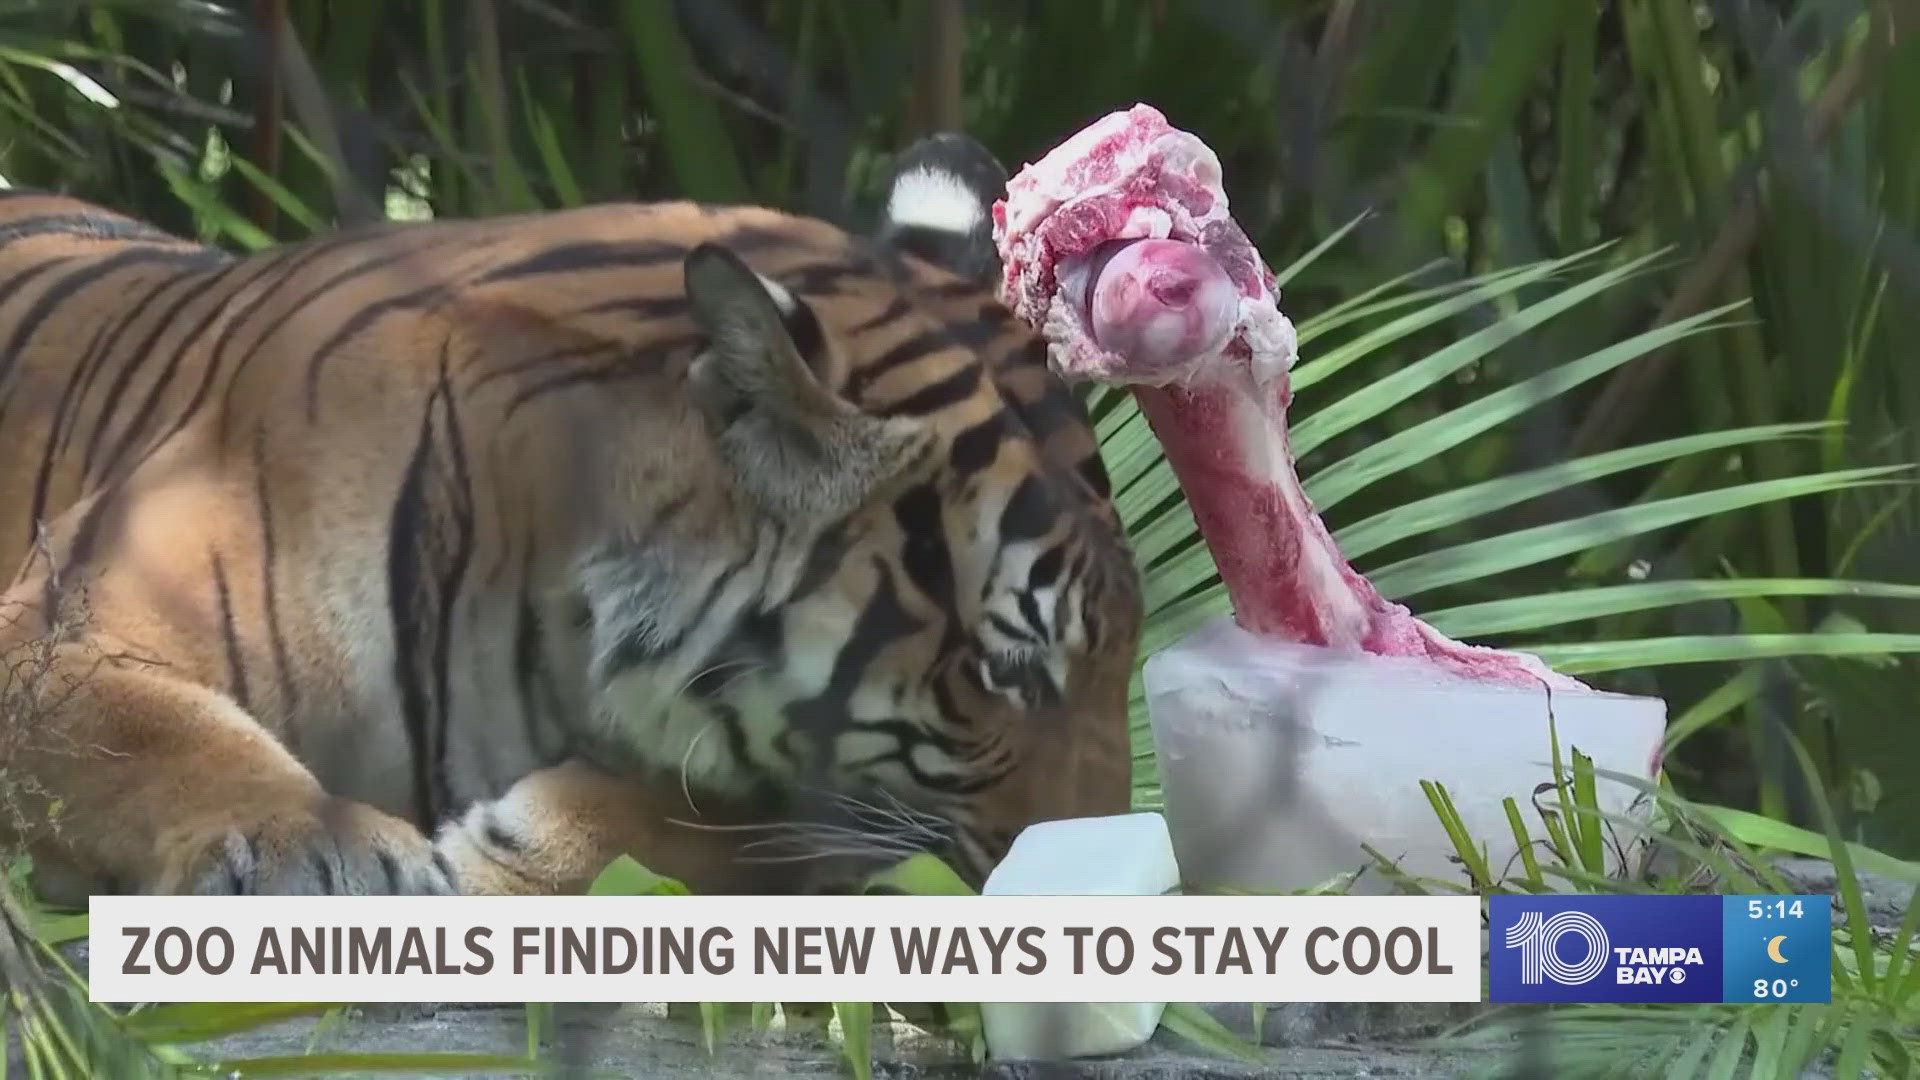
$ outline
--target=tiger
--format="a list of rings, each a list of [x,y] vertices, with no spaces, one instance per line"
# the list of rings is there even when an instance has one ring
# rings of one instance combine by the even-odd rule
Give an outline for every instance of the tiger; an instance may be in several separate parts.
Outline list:
[[[622,853],[698,892],[795,893],[839,890],[861,870],[925,850],[977,889],[1026,826],[1130,809],[1129,687],[1143,616],[1140,580],[1085,403],[1048,365],[1048,344],[999,302],[988,214],[1006,173],[978,142],[940,135],[901,154],[876,224],[857,229],[761,205],[631,200],[474,218],[382,223],[236,253],[66,195],[13,188],[0,198],[0,540],[19,570],[0,601],[10,679],[0,729],[8,838],[28,852],[43,895],[549,894],[580,891]]]

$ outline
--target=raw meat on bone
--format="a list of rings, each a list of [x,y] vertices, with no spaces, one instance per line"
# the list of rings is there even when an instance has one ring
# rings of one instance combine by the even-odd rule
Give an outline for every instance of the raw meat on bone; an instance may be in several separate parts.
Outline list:
[[[1343,557],[1297,481],[1285,423],[1296,344],[1294,328],[1278,308],[1276,280],[1228,212],[1218,159],[1195,135],[1171,127],[1159,110],[1141,104],[1103,117],[1015,175],[993,210],[994,241],[1002,257],[1002,299],[1049,340],[1053,364],[1063,376],[1129,384],[1175,473],[1220,572],[1238,623],[1250,633],[1345,651],[1423,659],[1459,676],[1500,683],[1585,689],[1528,654],[1474,646],[1450,639],[1383,597]]]

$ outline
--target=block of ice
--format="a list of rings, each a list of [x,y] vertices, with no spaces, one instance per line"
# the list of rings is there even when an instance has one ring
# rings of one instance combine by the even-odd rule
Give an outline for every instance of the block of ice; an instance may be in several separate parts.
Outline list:
[[[1159,895],[1179,885],[1180,877],[1167,824],[1160,813],[1147,812],[1040,822],[1023,829],[982,887],[984,895]]]
[[[1146,661],[1143,680],[1174,851],[1187,885],[1272,890],[1305,889],[1369,863],[1362,842],[1393,859],[1408,873],[1465,883],[1463,868],[1448,860],[1454,849],[1418,784],[1423,779],[1445,784],[1473,839],[1485,844],[1493,873],[1505,874],[1518,851],[1501,800],[1514,797],[1534,838],[1545,834],[1531,803],[1536,785],[1553,780],[1547,690],[1467,678],[1418,660],[1289,643],[1251,634],[1223,616]],[[1593,759],[1597,770],[1654,779],[1667,720],[1663,700],[1555,686],[1550,706],[1566,764],[1574,747]],[[1646,803],[1639,790],[1602,776],[1595,781],[1599,805],[1606,814],[1641,813]],[[1386,883],[1369,873],[1355,891],[1378,891]]]
[[[1043,822],[1030,826],[1019,835],[983,886],[983,895],[1160,895],[1178,887],[1180,875],[1166,821],[1157,812]],[[1158,1027],[1165,1003],[982,1003],[983,1030],[990,1055],[997,1060],[1053,1060],[1122,1052],[1144,1044]]]

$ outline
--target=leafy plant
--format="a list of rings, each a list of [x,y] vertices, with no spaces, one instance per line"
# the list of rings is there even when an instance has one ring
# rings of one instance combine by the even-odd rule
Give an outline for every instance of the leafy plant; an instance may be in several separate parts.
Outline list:
[[[1833,928],[1832,1003],[1562,1006],[1518,1018],[1498,1010],[1438,1037],[1439,1045],[1489,1046],[1532,1036],[1547,1048],[1552,1060],[1540,1064],[1558,1076],[1654,1075],[1765,1078],[1794,1075],[1829,1060],[1836,1076],[1910,1076],[1920,1054],[1920,905],[1909,905],[1900,927],[1885,933],[1872,926],[1853,867],[1858,856],[1869,855],[1878,869],[1908,883],[1920,883],[1920,865],[1857,849],[1832,832],[1833,817],[1823,806],[1830,833],[1783,836],[1764,818],[1757,834],[1724,819],[1717,809],[1690,803],[1658,785],[1610,772],[1602,778],[1640,788],[1646,798],[1647,817],[1611,814],[1598,807],[1592,763],[1574,748],[1570,766],[1561,759],[1557,732],[1553,735],[1552,807],[1538,810],[1545,838],[1534,838],[1512,798],[1506,801],[1522,868],[1518,877],[1491,871],[1440,785],[1425,784],[1469,884],[1411,878],[1376,853],[1376,867],[1411,893],[1445,892],[1742,893],[1782,894],[1795,892],[1756,850],[1786,838],[1792,847],[1834,860],[1842,915]],[[1622,858],[1616,873],[1605,873],[1600,853],[1604,844],[1639,850],[1640,860]],[[1656,853],[1674,857],[1674,869],[1653,869]]]
[[[1028,160],[1095,115],[1135,100],[1150,100],[1220,153],[1236,218],[1272,262],[1289,263],[1285,303],[1303,327],[1295,437],[1312,492],[1361,566],[1447,631],[1540,647],[1554,662],[1699,710],[1669,762],[1692,794],[1810,825],[1801,778],[1780,771],[1780,725],[1800,736],[1851,834],[1898,836],[1920,806],[1920,788],[1868,766],[1913,751],[1901,727],[1876,719],[1920,688],[1910,551],[1920,520],[1904,470],[1920,459],[1920,386],[1900,353],[1920,313],[1920,149],[1913,16],[1884,0],[1507,5],[1485,0],[1325,0],[1276,8],[977,3],[958,37],[905,4],[702,5],[635,0],[607,6],[441,0],[406,7],[286,0],[276,34],[239,8],[181,0],[85,5],[29,0],[0,12],[0,174],[63,187],[172,227],[244,248],[391,215],[479,215],[636,196],[753,200],[853,222],[873,200],[889,154],[927,124],[967,127],[1011,162]],[[1162,643],[1223,603],[1128,400],[1096,394],[1164,616],[1149,637]],[[897,89],[931,67],[965,90],[956,109]]]
[[[1682,579],[1626,585],[1594,582],[1579,571],[1580,557],[1602,546],[1779,501],[1909,482],[1911,467],[1885,466],[1832,470],[1719,486],[1504,532],[1493,529],[1457,540],[1460,527],[1510,507],[1551,497],[1594,477],[1720,454],[1755,442],[1817,432],[1819,425],[1764,425],[1703,433],[1573,459],[1436,493],[1334,528],[1335,540],[1386,597],[1401,601],[1465,586],[1490,599],[1421,611],[1437,629],[1534,651],[1561,671],[1589,676],[1675,665],[1805,656],[1876,658],[1920,651],[1920,636],[1836,629],[1810,634],[1729,633],[1617,639],[1593,636],[1613,614],[1698,604],[1702,599],[1864,594],[1917,599],[1914,586],[1815,579]],[[1374,422],[1473,365],[1489,362],[1647,272],[1658,254],[1602,269],[1596,250],[1417,290],[1387,288],[1357,297],[1297,323],[1305,359],[1295,368],[1294,446],[1303,461],[1303,486],[1321,513],[1333,514],[1364,489],[1453,453],[1578,387],[1657,349],[1729,328],[1740,304],[1730,304],[1548,364],[1527,378],[1445,408],[1338,458],[1319,452],[1344,431]],[[1143,659],[1228,609],[1227,598],[1189,511],[1144,419],[1125,390],[1100,388],[1091,403],[1120,511],[1129,526],[1145,576],[1148,606]],[[1480,329],[1338,396],[1334,379],[1404,354],[1412,335],[1461,311],[1484,306],[1510,306]],[[1131,707],[1136,734],[1136,803],[1159,804],[1143,694],[1137,678]],[[1284,286],[1329,250],[1323,246],[1276,275]],[[1419,551],[1382,564],[1376,553],[1410,546]]]
[[[965,125],[1011,162],[1029,160],[1095,115],[1142,99],[1220,152],[1237,219],[1281,273],[1306,358],[1295,372],[1294,436],[1309,491],[1360,568],[1446,633],[1535,650],[1562,669],[1670,701],[1669,775],[1658,801],[1718,837],[1885,866],[1905,865],[1857,842],[1879,836],[1920,853],[1920,784],[1874,764],[1914,758],[1911,705],[1920,682],[1913,560],[1920,516],[1907,471],[1920,456],[1915,234],[1920,218],[1920,43],[1910,5],[1867,0],[1503,4],[1488,0],[1321,0],[1301,6],[975,3],[957,41],[905,4],[712,4],[294,0],[245,8],[189,0],[25,1],[0,10],[0,175],[72,191],[185,233],[246,249],[374,218],[475,215],[630,197],[744,198],[852,221],[896,148],[922,125]],[[1207,554],[1130,399],[1096,390],[1091,404],[1152,597],[1146,654],[1226,609]],[[17,1027],[37,1011],[43,1064],[118,1036],[107,1013],[65,1009],[58,980],[9,982]],[[1887,1038],[1833,1011],[1783,1029],[1751,1024],[1688,1059],[1719,1070],[1737,1043],[1767,1062],[1831,1037],[1875,1055]],[[1530,886],[1576,887],[1590,875],[1593,837],[1575,791],[1517,871]],[[965,90],[955,116],[898,89],[909,74],[946,65]],[[1591,1010],[1567,1018],[1567,1039],[1618,1046],[1613,1020]],[[1159,802],[1136,692],[1138,804]],[[25,913],[8,925],[59,937],[78,925]],[[1912,987],[1914,964],[1890,962],[1876,992]],[[264,37],[255,10],[283,12],[285,25]]]

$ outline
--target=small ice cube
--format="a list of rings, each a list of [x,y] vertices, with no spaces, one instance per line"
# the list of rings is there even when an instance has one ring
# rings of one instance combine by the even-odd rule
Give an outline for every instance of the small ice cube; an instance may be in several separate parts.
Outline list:
[[[1143,680],[1172,841],[1187,885],[1282,891],[1308,888],[1371,863],[1364,842],[1413,875],[1465,883],[1463,868],[1448,860],[1455,850],[1421,787],[1421,779],[1444,784],[1473,839],[1483,845],[1496,876],[1513,872],[1517,848],[1502,800],[1513,797],[1534,840],[1547,834],[1533,803],[1535,786],[1553,781],[1547,690],[1469,680],[1414,659],[1352,653],[1255,637],[1224,616],[1147,660]],[[1666,722],[1664,701],[1598,691],[1554,689],[1550,701],[1564,765],[1570,769],[1573,748],[1593,759],[1596,770],[1654,780]],[[1602,814],[1642,816],[1644,793],[1601,775],[1595,787]],[[1602,825],[1626,845],[1633,830],[1616,823]],[[1382,878],[1368,873],[1356,890],[1383,890]]]
[[[982,895],[1160,895],[1178,887],[1181,878],[1167,824],[1159,813],[1132,814],[1043,822],[1028,827],[1017,837],[984,886]],[[1146,1043],[1158,1026],[1165,1003],[982,1003],[984,1033],[991,1057],[1001,1060],[1052,1060],[1122,1052]]]
[[[1147,812],[1040,822],[1023,829],[983,886],[984,895],[1159,895],[1179,885],[1179,872],[1166,822],[1160,813]]]

